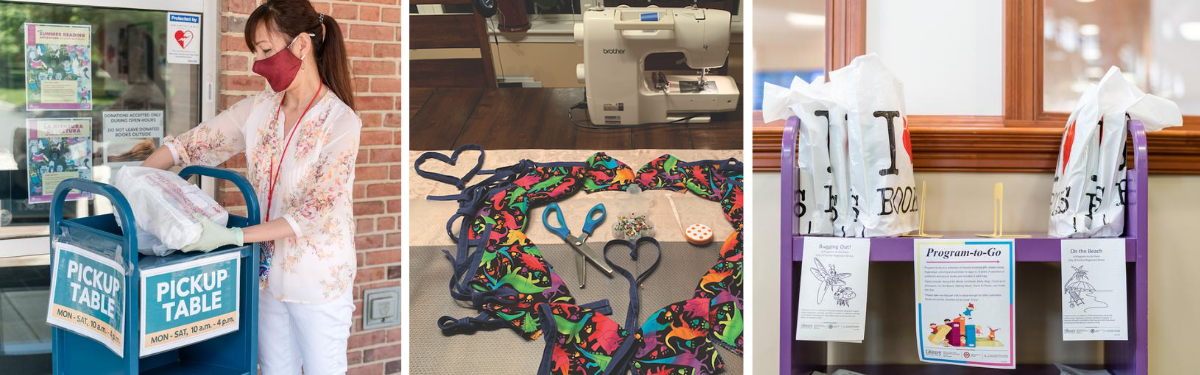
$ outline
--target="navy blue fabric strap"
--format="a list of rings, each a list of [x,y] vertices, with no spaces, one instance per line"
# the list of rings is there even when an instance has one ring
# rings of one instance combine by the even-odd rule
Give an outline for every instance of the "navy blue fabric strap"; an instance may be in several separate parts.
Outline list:
[[[457,148],[450,156],[437,152],[427,152],[420,155],[414,164],[414,168],[419,176],[429,179],[449,184],[455,185],[457,189],[462,190],[466,187],[466,183],[472,179],[480,170],[484,162],[485,153],[481,146],[473,144],[466,144]],[[464,151],[480,151],[476,164],[467,174],[460,178],[426,171],[420,168],[423,163],[430,159],[441,161],[452,166],[456,164],[459,156]]]
[[[597,313],[604,315],[611,315],[613,312],[611,305],[607,299],[603,299],[596,301],[580,305],[579,306],[583,308],[595,311]]]
[[[540,365],[537,374],[540,375],[551,375],[553,368],[553,355],[554,347],[557,343],[559,334],[557,328],[557,323],[552,312],[551,307],[549,303],[541,303],[537,305],[540,321],[540,325],[546,343]]]
[[[622,239],[614,239],[604,245],[604,255],[607,263],[630,282],[630,302],[626,317],[625,328],[630,334],[614,354],[607,370],[601,374],[624,374],[628,372],[634,357],[634,344],[637,330],[641,328],[638,324],[639,303],[638,285],[655,270],[661,259],[661,247],[657,240],[651,237],[641,237],[635,243]],[[621,245],[631,248],[630,256],[635,262],[638,258],[638,247],[644,242],[648,242],[654,245],[657,251],[656,258],[652,265],[641,274],[635,277],[631,272],[613,263],[608,257],[608,250],[615,245]]]
[[[438,327],[444,332],[450,334],[468,334],[476,332],[480,330],[491,330],[503,327],[505,322],[504,320],[495,317],[488,312],[484,312],[475,318],[469,317],[456,319],[448,316],[442,316],[438,321]]]
[[[457,249],[457,256],[453,255],[448,251],[442,250],[452,262],[453,272],[449,287],[451,296],[458,300],[468,301],[472,300],[472,293],[469,283],[478,269],[489,237],[492,230],[492,224],[486,225],[479,238],[475,240],[468,240],[469,224],[464,221],[464,226],[460,234]],[[469,251],[469,246],[477,246],[474,254]]]

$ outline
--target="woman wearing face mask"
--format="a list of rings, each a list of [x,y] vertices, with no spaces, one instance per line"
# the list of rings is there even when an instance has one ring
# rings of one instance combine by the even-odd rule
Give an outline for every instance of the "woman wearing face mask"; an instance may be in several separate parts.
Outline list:
[[[263,374],[321,374],[344,373],[353,306],[352,286],[356,271],[355,222],[352,211],[354,166],[358,150],[361,121],[354,111],[354,99],[341,29],[332,17],[316,12],[308,0],[271,0],[258,7],[246,20],[245,35],[248,48],[256,54],[253,71],[266,79],[270,89],[242,100],[214,118],[177,137],[164,139],[165,146],[154,152],[143,165],[164,169],[177,165],[218,165],[237,153],[246,152],[247,174],[263,207],[264,223],[243,229],[226,228],[204,219],[201,239],[181,250],[206,251],[229,244],[262,243],[260,274],[259,357]]]

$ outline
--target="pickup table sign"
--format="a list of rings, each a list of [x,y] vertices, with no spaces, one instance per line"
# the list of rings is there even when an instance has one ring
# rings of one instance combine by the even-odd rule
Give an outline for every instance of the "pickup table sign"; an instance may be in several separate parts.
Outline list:
[[[73,245],[58,242],[54,243],[55,255],[52,270],[51,293],[47,318],[48,324],[97,340],[119,356],[124,357],[124,308],[125,288],[124,267],[110,259]]]
[[[236,331],[239,325],[240,275],[239,252],[230,252],[224,254],[202,257],[191,261],[159,267],[143,269],[141,273],[140,355],[145,356],[184,346]]]

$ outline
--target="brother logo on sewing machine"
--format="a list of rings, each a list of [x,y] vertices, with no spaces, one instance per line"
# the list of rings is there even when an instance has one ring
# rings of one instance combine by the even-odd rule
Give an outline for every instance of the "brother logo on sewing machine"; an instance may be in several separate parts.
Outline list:
[[[710,74],[711,70],[725,66],[729,57],[731,14],[723,10],[698,8],[694,6],[680,8],[636,7],[622,5],[615,7],[590,7],[583,14],[583,23],[575,23],[573,33],[575,44],[584,47],[584,61],[575,68],[577,81],[585,85],[588,115],[597,125],[626,125],[663,123],[685,119],[687,123],[702,123],[711,121],[713,113],[736,111],[740,97],[737,82],[728,75]],[[671,71],[690,70],[692,74],[669,74],[665,71],[646,70],[646,57],[657,53],[682,53],[687,67]],[[619,111],[620,116],[610,116]]]

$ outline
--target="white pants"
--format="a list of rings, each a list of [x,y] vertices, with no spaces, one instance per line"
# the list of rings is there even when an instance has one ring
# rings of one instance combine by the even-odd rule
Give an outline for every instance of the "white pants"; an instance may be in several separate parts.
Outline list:
[[[338,299],[322,304],[305,304],[281,302],[267,289],[260,289],[258,345],[260,367],[263,375],[300,375],[302,367],[304,375],[344,374],[347,370],[347,345],[351,328],[354,305],[352,291],[347,291]]]

